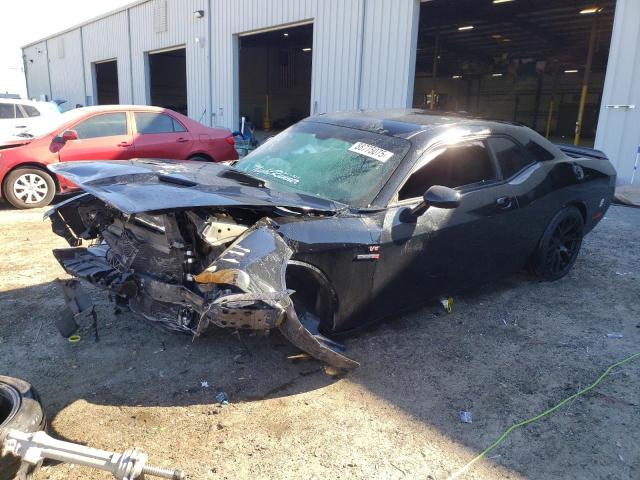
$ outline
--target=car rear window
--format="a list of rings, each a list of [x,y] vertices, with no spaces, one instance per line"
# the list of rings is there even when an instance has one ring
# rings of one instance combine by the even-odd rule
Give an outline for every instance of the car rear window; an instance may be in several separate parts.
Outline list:
[[[166,133],[183,132],[187,130],[184,127],[172,117],[165,114],[149,112],[134,112],[137,132],[140,134],[151,134]]]
[[[488,140],[500,167],[504,179],[510,178],[522,170],[529,165],[535,163],[535,158],[530,152],[510,139],[502,137],[493,137]]]

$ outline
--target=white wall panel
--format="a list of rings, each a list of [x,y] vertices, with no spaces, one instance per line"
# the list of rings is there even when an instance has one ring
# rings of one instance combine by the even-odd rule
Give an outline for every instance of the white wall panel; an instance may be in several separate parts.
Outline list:
[[[231,128],[237,123],[237,89],[236,68],[231,69],[237,54],[237,35],[312,20],[314,27],[311,102],[311,113],[318,113],[358,108],[401,107],[411,104],[417,25],[412,16],[418,14],[418,0],[213,0],[212,27],[214,39],[212,55],[213,103],[214,123]]]
[[[204,122],[210,115],[208,95],[209,89],[208,60],[207,56],[210,39],[207,38],[208,28],[207,0],[166,0],[166,31],[157,31],[154,15],[155,9],[163,4],[165,0],[154,0],[132,7],[130,11],[131,33],[132,73],[134,90],[133,101],[137,104],[144,104],[148,102],[145,54],[151,51],[182,46],[186,47],[187,93],[187,105],[189,116],[197,120],[202,117]],[[195,10],[205,10],[205,18],[196,18],[194,14]]]
[[[80,29],[76,29],[47,40],[49,59],[51,87],[53,99],[62,99],[67,101],[60,106],[64,110],[74,108],[76,104],[85,104],[82,57],[82,50]]]
[[[188,108],[190,117],[234,129],[238,121],[238,74],[237,61],[239,36],[273,28],[312,22],[314,30],[312,50],[311,113],[318,113],[362,108],[401,107],[411,105],[419,0],[148,0],[85,24],[72,32],[65,33],[66,57],[78,57],[74,46],[78,35],[82,35],[86,95],[94,96],[92,63],[112,59],[118,62],[120,103],[147,103],[146,55],[153,51],[182,46],[186,47]],[[74,95],[79,83],[75,80],[78,75],[77,64],[56,61],[54,79],[66,96]],[[28,75],[34,94],[49,89],[46,63],[40,62],[30,68]],[[197,10],[205,10],[205,17],[198,20],[193,13]],[[162,29],[158,25],[158,6],[162,7]],[[35,45],[24,50],[32,53]],[[55,43],[53,36],[47,43]]]
[[[29,98],[34,98],[40,100],[42,95],[46,95],[51,100],[51,91],[49,81],[48,62],[47,45],[45,41],[27,47],[23,51],[26,71],[27,89]]]
[[[87,96],[92,96],[95,103],[95,94],[93,90],[94,82],[92,64],[100,61],[116,59],[118,72],[118,86],[120,103],[125,104],[133,103],[132,92],[132,81],[129,54],[129,44],[127,18],[127,11],[125,10],[97,20],[82,27],[82,32],[84,55]]]
[[[595,147],[605,152],[616,166],[619,184],[630,184],[636,155],[640,153],[640,0],[617,0],[610,50],[595,143]],[[635,109],[627,108],[607,108],[607,105],[635,105]],[[636,171],[634,185],[640,185],[640,171]]]
[[[410,107],[412,103],[415,68],[415,54],[419,14],[419,0],[366,0],[364,26],[364,37],[360,104],[360,108],[383,108]]]

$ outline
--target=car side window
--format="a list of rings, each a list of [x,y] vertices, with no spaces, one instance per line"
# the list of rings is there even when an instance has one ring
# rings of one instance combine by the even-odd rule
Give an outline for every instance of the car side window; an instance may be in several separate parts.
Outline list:
[[[126,112],[115,112],[113,113],[107,113],[96,115],[79,123],[73,128],[77,133],[79,139],[87,139],[112,136],[125,135],[127,134]]]
[[[137,132],[140,134],[151,134],[166,133],[183,132],[187,130],[178,122],[170,116],[165,114],[150,112],[134,112]]]
[[[30,105],[22,105],[23,108],[28,117],[35,117],[40,116],[40,112],[37,109]]]
[[[494,153],[504,179],[510,178],[528,166],[536,162],[533,155],[523,147],[508,138],[500,137],[491,137],[488,141]]]
[[[12,103],[0,103],[0,118],[16,118],[16,116],[14,106]]]
[[[439,185],[454,188],[477,184],[481,184],[493,181],[497,179],[495,168],[485,145],[482,141],[472,141],[465,144],[445,147],[427,154],[430,158],[425,165],[414,172],[400,190],[398,196],[398,200],[403,200],[420,197],[432,186]]]

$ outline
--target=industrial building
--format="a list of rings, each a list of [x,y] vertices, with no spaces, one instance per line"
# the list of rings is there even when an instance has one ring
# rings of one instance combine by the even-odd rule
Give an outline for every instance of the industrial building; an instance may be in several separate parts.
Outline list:
[[[208,125],[236,128],[242,116],[249,118],[258,128],[280,130],[308,115],[341,110],[413,106],[438,111],[453,111],[526,124],[557,142],[594,146],[608,154],[618,169],[619,183],[631,183],[640,148],[640,0],[268,0],[142,0],[23,47],[28,94],[31,98],[64,99],[66,108],[95,104],[150,104],[172,108]]]

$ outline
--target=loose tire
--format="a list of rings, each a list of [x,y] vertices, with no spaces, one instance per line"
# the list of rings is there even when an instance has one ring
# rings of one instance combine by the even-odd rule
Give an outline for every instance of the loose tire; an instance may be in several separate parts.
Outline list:
[[[56,187],[53,178],[44,170],[37,168],[17,168],[8,174],[3,185],[3,196],[14,207],[20,209],[25,209],[42,207],[48,205],[54,197],[56,192]]]
[[[582,214],[576,207],[568,206],[559,211],[552,219],[544,232],[532,261],[532,270],[539,277],[546,281],[553,281],[561,278],[569,272],[575,262],[581,246],[584,232],[584,220]]]
[[[14,429],[29,433],[44,430],[46,426],[46,419],[37,393],[31,385],[24,381],[0,375],[0,448],[4,441],[4,437],[9,429]],[[7,456],[0,458],[0,480],[30,480],[39,466],[34,467],[24,463],[18,458]]]

